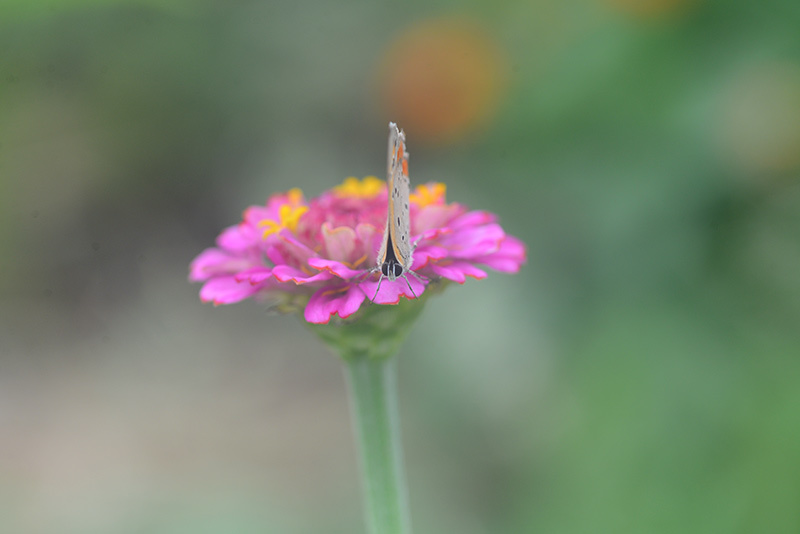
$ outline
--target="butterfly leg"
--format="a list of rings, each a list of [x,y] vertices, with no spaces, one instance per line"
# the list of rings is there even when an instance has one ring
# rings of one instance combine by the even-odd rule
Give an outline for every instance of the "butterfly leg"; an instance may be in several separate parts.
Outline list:
[[[415,299],[418,299],[418,297],[414,291],[407,277],[404,272],[404,274],[402,274],[402,278],[407,282],[408,287]],[[416,274],[411,271],[407,271],[410,272],[419,278]]]
[[[377,272],[381,269],[379,267],[375,267],[367,271],[358,277],[353,278],[359,284],[364,281],[376,272]]]
[[[371,300],[371,303],[374,303],[375,298],[376,298],[383,280],[385,278],[383,274],[381,274],[378,283],[376,290]]]
[[[413,242],[411,246],[411,252],[413,255],[413,253],[416,249],[424,234],[420,235],[413,241]]]

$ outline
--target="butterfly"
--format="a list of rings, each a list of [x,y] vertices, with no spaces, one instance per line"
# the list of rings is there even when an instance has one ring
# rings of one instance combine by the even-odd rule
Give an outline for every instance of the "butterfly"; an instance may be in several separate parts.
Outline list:
[[[380,276],[373,300],[377,295],[384,277],[392,282],[399,278],[404,278],[415,299],[417,297],[406,275],[410,273],[421,279],[410,267],[413,263],[413,252],[417,245],[410,242],[410,226],[409,205],[410,183],[408,173],[408,152],[406,148],[406,140],[404,131],[399,129],[395,123],[390,121],[387,163],[388,206],[387,221],[381,247],[378,253],[376,266],[369,273],[380,271]]]

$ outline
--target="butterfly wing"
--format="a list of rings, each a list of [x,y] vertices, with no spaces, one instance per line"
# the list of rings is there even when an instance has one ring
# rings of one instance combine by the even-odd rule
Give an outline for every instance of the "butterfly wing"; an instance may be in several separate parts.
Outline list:
[[[409,224],[408,201],[409,190],[408,167],[408,158],[405,146],[405,135],[394,122],[389,122],[389,129],[387,163],[387,179],[388,197],[387,220],[381,246],[377,258],[378,267],[386,263],[388,251],[407,268],[410,257],[409,236]],[[389,246],[393,247],[391,251],[387,250]]]
[[[408,151],[406,150],[405,135],[394,123],[390,123],[390,145],[388,183],[389,199],[387,227],[387,232],[394,250],[395,256],[407,271],[411,266],[412,247],[410,241],[410,227],[409,204],[410,183],[408,172]]]

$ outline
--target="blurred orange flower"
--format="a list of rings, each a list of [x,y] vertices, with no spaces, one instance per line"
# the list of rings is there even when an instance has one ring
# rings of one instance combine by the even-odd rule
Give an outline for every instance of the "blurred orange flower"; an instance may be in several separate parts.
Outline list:
[[[378,74],[379,95],[387,115],[393,120],[400,122],[418,139],[429,142],[451,142],[484,124],[493,116],[508,76],[506,56],[498,45],[480,25],[463,19],[436,19],[423,21],[403,31],[390,46],[382,58]]]

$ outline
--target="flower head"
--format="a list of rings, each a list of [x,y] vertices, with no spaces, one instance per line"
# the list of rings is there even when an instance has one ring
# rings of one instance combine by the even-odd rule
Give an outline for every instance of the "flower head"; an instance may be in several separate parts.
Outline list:
[[[411,242],[417,244],[410,269],[417,274],[391,281],[385,278],[378,289],[379,273],[374,271],[386,223],[388,197],[386,183],[374,177],[362,179],[349,178],[342,184],[308,201],[298,189],[270,197],[265,206],[252,206],[245,210],[241,223],[224,230],[217,239],[216,246],[205,250],[191,263],[189,280],[203,282],[200,299],[217,304],[230,304],[252,297],[269,302],[282,312],[302,311],[309,323],[325,324],[335,316],[345,319],[355,314],[366,299],[378,304],[397,304],[403,296],[408,299],[421,296],[432,285],[448,280],[462,284],[469,277],[481,279],[488,275],[479,265],[510,273],[517,272],[525,258],[525,248],[521,241],[504,233],[493,214],[481,211],[469,211],[460,204],[445,202],[445,184],[426,184],[417,187],[410,196]]]

